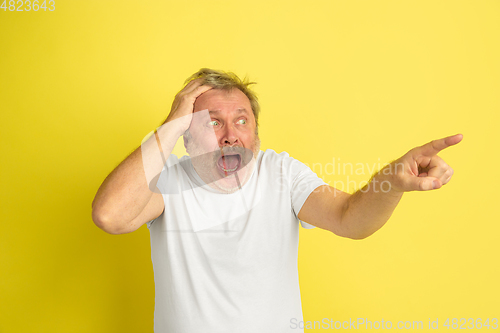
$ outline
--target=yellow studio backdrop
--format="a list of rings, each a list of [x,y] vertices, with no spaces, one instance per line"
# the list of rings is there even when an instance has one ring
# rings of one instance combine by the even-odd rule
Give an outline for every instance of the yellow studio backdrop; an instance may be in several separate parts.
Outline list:
[[[27,1],[0,1],[0,102],[1,116],[0,332],[120,332],[153,332],[154,286],[148,229],[144,226],[134,233],[112,237],[99,229],[91,221],[91,202],[102,180],[167,116],[171,104],[184,79],[202,67],[229,70],[258,82],[255,87],[262,106],[260,129],[263,150],[285,151],[313,168],[326,182],[351,193],[370,177],[372,172],[418,145],[456,133],[464,134],[463,142],[439,154],[456,170],[451,182],[438,191],[406,193],[389,222],[373,236],[361,241],[344,239],[322,230],[300,230],[299,270],[305,323],[317,325],[305,331],[329,331],[315,322],[371,321],[373,326],[390,324],[411,327],[421,321],[425,330],[438,319],[438,330],[446,331],[445,321],[449,319],[450,328],[464,327],[477,327],[479,318],[494,328],[494,318],[500,318],[499,223],[497,184],[500,74],[500,1],[458,1],[172,1],[46,1],[46,9],[29,6]]]

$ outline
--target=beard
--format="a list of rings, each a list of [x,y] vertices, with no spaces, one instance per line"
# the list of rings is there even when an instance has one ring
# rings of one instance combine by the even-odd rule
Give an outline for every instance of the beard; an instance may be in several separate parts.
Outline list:
[[[207,149],[191,138],[187,139],[186,149],[191,159],[194,169],[203,181],[212,188],[224,193],[234,193],[244,185],[249,179],[255,166],[256,159],[260,150],[260,140],[257,133],[250,149],[239,146],[226,146],[213,149]]]

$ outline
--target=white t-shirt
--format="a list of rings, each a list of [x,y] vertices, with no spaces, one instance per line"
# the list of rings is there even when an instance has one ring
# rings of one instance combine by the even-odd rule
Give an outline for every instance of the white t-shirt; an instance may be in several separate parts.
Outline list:
[[[317,187],[326,184],[304,164],[292,158],[285,152],[278,154],[272,150],[259,151],[252,175],[242,189],[232,194],[219,193],[203,183],[186,155],[179,160],[175,155],[170,155],[157,184],[163,195],[166,211],[156,219],[147,223],[150,233],[152,258],[155,282],[155,333],[162,333],[237,333],[261,333],[304,332],[294,324],[303,320],[297,267],[299,226],[297,215],[308,196]],[[308,224],[301,221],[303,228],[313,228]]]

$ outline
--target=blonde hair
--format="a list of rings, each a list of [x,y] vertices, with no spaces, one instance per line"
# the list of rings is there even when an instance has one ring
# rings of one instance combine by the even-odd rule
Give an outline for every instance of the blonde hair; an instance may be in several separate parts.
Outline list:
[[[185,82],[186,84],[195,79],[201,78],[203,79],[202,84],[210,86],[216,89],[228,91],[237,88],[245,94],[249,100],[255,119],[256,125],[258,128],[258,117],[260,110],[260,106],[256,94],[249,87],[249,85],[256,84],[256,82],[251,82],[245,77],[242,81],[235,73],[215,70],[207,68],[201,68],[199,71],[189,77]]]

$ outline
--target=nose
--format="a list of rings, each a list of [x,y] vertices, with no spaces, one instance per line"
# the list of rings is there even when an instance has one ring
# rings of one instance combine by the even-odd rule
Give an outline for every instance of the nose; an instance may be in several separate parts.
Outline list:
[[[231,124],[223,129],[223,131],[219,141],[221,147],[222,146],[233,146],[239,144],[239,140],[235,129]]]

